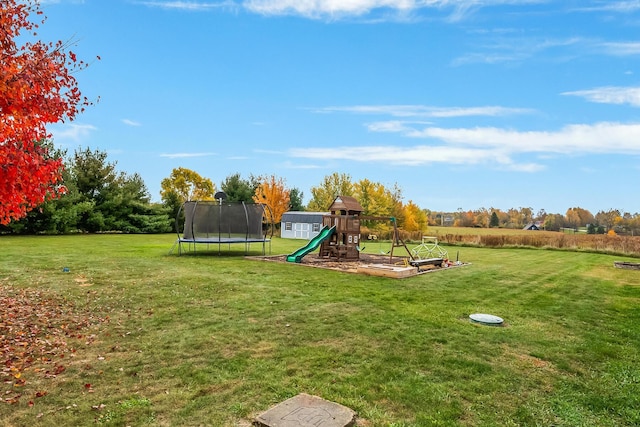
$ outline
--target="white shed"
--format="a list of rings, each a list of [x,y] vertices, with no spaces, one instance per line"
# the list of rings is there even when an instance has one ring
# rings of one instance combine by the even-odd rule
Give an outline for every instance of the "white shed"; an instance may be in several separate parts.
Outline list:
[[[329,212],[316,212],[294,211],[284,212],[281,221],[281,238],[304,239],[309,240],[317,236],[322,228],[323,221],[323,217],[329,214]]]

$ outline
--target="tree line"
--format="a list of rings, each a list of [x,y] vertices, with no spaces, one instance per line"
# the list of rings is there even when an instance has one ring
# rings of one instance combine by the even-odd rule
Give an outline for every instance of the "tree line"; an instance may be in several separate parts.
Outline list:
[[[531,207],[519,207],[504,211],[497,208],[482,208],[466,211],[459,209],[454,212],[427,211],[430,225],[470,227],[521,229],[532,225],[538,229],[550,231],[572,230],[577,231],[584,231],[590,234],[605,234],[640,235],[640,213],[633,214],[615,209],[602,210],[593,215],[589,210],[578,207],[569,207],[564,214],[556,213],[548,213],[543,208],[535,213]]]
[[[175,220],[182,204],[190,200],[213,200],[219,191],[224,192],[226,202],[264,203],[270,213],[268,220],[278,227],[283,213],[290,211],[313,211],[326,212],[336,197],[340,195],[356,197],[363,208],[363,215],[392,218],[400,228],[408,232],[425,232],[429,226],[491,227],[520,229],[529,224],[533,224],[540,229],[559,231],[564,228],[583,229],[590,233],[638,234],[640,230],[640,214],[633,215],[613,209],[593,214],[586,209],[575,207],[568,209],[565,214],[547,213],[542,209],[535,213],[530,207],[513,208],[505,211],[495,208],[483,208],[465,211],[443,212],[421,208],[411,200],[404,202],[401,188],[396,183],[390,189],[381,183],[365,179],[354,181],[347,173],[333,173],[324,177],[322,182],[310,189],[310,201],[305,205],[303,201],[304,194],[300,189],[288,187],[284,179],[276,176],[251,176],[244,178],[238,173],[227,176],[217,185],[210,179],[190,169],[179,167],[161,181],[161,203],[154,203],[141,176],[118,171],[116,163],[108,161],[106,153],[99,150],[77,149],[72,156],[67,157],[50,146],[51,152],[64,159],[61,184],[65,187],[64,194],[43,202],[21,219],[0,227],[0,232],[20,234],[90,232],[161,233],[176,231]],[[363,221],[364,228],[374,231],[385,231],[391,225],[385,222]]]

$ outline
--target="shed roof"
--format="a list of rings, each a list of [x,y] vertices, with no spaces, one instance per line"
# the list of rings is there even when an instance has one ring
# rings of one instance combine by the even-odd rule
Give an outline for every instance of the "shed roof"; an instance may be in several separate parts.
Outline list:
[[[327,212],[318,212],[296,211],[290,211],[283,213],[281,222],[304,223],[322,223],[324,216],[330,214]]]

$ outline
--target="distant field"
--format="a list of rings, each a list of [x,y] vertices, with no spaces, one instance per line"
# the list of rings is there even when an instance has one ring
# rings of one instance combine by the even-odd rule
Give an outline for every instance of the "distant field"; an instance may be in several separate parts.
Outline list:
[[[448,234],[457,235],[514,235],[512,236],[527,235],[533,233],[539,233],[554,236],[560,233],[556,232],[538,231],[533,231],[518,229],[495,228],[453,227],[429,226],[427,231],[425,234],[437,236],[444,236]]]
[[[82,235],[29,237],[0,236],[0,350],[3,356],[0,413],[0,426],[249,426],[255,416],[277,403],[300,393],[318,395],[356,410],[360,427],[477,426],[510,426],[611,427],[640,425],[640,283],[639,272],[613,268],[613,261],[633,259],[597,253],[444,245],[470,265],[400,280],[358,275],[297,265],[245,259],[242,246],[202,249],[195,255],[167,255],[175,235]],[[503,328],[470,323],[471,313],[489,313],[506,319]],[[275,238],[272,247],[273,254],[288,254],[306,242]]]
[[[488,247],[534,247],[539,248],[592,251],[630,256],[640,257],[640,237],[626,236],[591,235],[583,233],[570,234],[559,232],[522,230],[493,228],[438,227],[431,226],[424,235],[437,237],[439,241],[450,244],[463,245],[474,245]]]

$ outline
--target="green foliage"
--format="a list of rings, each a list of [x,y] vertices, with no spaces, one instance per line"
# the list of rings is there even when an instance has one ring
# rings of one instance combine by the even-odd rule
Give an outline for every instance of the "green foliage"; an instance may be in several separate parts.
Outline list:
[[[304,194],[300,189],[296,188],[290,189],[289,200],[290,206],[289,210],[294,211],[304,211],[305,209],[303,202],[303,198]]]
[[[309,211],[327,211],[329,207],[338,195],[347,196],[354,196],[354,185],[352,184],[350,175],[343,173],[334,173],[324,177],[323,181],[319,186],[311,188],[312,197],[307,207]]]
[[[560,231],[561,228],[565,227],[566,224],[564,216],[559,214],[548,214],[545,218],[544,225],[544,229],[548,231]]]
[[[257,188],[260,184],[260,179],[251,175],[250,180],[242,179],[240,173],[229,175],[221,184],[221,188],[225,193],[227,197],[227,201],[240,201],[248,203],[253,202],[253,197]]]
[[[498,227],[499,225],[499,219],[497,214],[494,210],[491,215],[489,226],[492,227]]]

